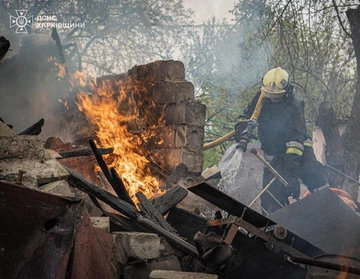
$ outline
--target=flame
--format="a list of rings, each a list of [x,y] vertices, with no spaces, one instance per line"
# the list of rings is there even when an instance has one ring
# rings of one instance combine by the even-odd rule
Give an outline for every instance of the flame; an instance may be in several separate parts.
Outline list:
[[[59,72],[57,74],[59,81],[61,77],[62,78],[65,77],[66,73],[66,64],[65,64],[54,62],[54,64],[57,68],[58,66]]]
[[[80,90],[77,96],[77,106],[96,127],[97,131],[96,135],[98,139],[97,145],[101,147],[114,147],[113,155],[103,156],[109,168],[114,168],[122,179],[127,190],[131,198],[135,201],[137,192],[141,191],[145,196],[150,197],[159,190],[159,181],[152,175],[148,165],[148,161],[143,154],[142,147],[147,140],[151,135],[149,129],[145,131],[143,121],[140,117],[138,103],[139,105],[139,96],[144,96],[147,92],[144,86],[140,83],[130,79],[116,81],[115,83],[108,80],[98,83],[96,79],[89,81],[89,76],[83,72],[78,72],[71,76],[70,81],[73,87],[87,87]]]

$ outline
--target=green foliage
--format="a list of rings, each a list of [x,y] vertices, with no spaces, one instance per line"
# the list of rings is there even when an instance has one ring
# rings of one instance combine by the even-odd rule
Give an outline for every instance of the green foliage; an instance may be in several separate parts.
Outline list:
[[[239,25],[235,26],[231,26],[223,22],[219,22],[213,19],[205,23],[200,27],[193,27],[191,30],[191,40],[187,41],[182,49],[187,77],[195,86],[196,90],[196,98],[207,105],[207,111],[205,133],[205,143],[208,143],[221,137],[233,131],[234,127],[248,102],[251,100],[253,94],[260,89],[262,76],[267,72],[267,64],[262,62],[269,60],[267,45],[255,45],[251,42],[246,29],[252,27]],[[232,138],[222,146],[214,148],[204,152],[205,159],[204,168],[213,164],[217,164],[227,147],[235,143]]]
[[[295,89],[304,99],[306,103],[306,115],[309,131],[315,126],[318,115],[318,107],[320,103],[327,101],[332,103],[338,118],[347,118],[350,113],[356,82],[356,63],[352,44],[350,39],[340,27],[331,3],[326,1],[306,1],[306,5],[297,1],[268,1],[255,0],[251,1],[238,1],[232,12],[237,22],[231,26],[218,23],[214,20],[204,25],[199,36],[192,39],[197,45],[198,53],[190,51],[188,53],[195,53],[191,62],[186,64],[189,71],[189,78],[196,86],[198,99],[205,103],[208,109],[205,136],[205,141],[210,142],[226,134],[233,129],[238,116],[261,85],[261,77],[271,68],[280,66],[289,72]],[[204,152],[205,158],[205,166],[216,164],[225,147],[221,146]],[[233,140],[226,143],[232,144]]]
[[[67,45],[77,44],[82,62],[92,69],[96,70],[98,75],[125,72],[136,64],[144,64],[161,59],[172,59],[178,49],[179,44],[187,38],[183,26],[193,24],[192,18],[193,12],[184,8],[181,0],[123,0],[119,1],[111,0],[96,1],[92,0],[32,1],[25,0],[15,1],[0,1],[0,32],[9,31],[8,21],[11,14],[15,14],[15,10],[25,10],[35,18],[40,15],[48,16],[55,15],[58,22],[86,24],[84,28],[70,28],[58,29],[63,44],[69,58],[75,61],[75,53],[71,47],[67,48]],[[32,33],[46,35],[49,39],[51,28],[44,29],[31,29]]]
[[[205,136],[205,144],[231,132],[244,108],[261,85],[262,78],[269,69],[280,66],[289,72],[297,92],[306,100],[306,117],[310,128],[314,126],[318,114],[317,109],[321,102],[328,101],[332,103],[338,118],[347,118],[351,111],[356,82],[356,66],[355,55],[351,40],[343,28],[348,28],[344,13],[355,1],[346,1],[346,5],[335,10],[333,1],[287,1],[239,0],[232,11],[235,21],[232,25],[214,18],[200,25],[194,25],[192,18],[193,12],[184,8],[181,0],[124,0],[120,1],[110,0],[94,1],[96,0],[34,1],[24,0],[18,1],[0,1],[0,32],[8,32],[8,17],[19,9],[27,10],[35,17],[39,15],[56,15],[59,22],[78,22],[85,23],[86,28],[64,29],[59,31],[68,57],[75,62],[77,58],[71,45],[77,45],[82,62],[95,69],[99,75],[125,72],[136,64],[143,64],[160,59],[178,59],[185,63],[186,78],[194,84],[196,92],[196,98],[207,105]],[[204,152],[205,160],[204,169],[212,164],[217,164],[223,153],[234,142],[231,138],[228,142]],[[44,33],[44,30],[33,30],[33,33]],[[338,15],[342,21],[342,27],[339,23]]]

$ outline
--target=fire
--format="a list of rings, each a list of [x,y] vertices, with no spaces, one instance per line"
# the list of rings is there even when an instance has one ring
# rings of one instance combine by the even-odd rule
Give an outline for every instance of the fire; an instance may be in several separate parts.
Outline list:
[[[135,194],[140,191],[144,193],[148,198],[158,191],[159,183],[157,179],[152,175],[148,165],[148,161],[143,154],[142,147],[150,135],[148,131],[144,129],[144,124],[141,118],[138,105],[140,97],[147,93],[145,87],[138,82],[128,79],[110,82],[109,80],[98,83],[96,79],[90,80],[83,72],[78,72],[72,76],[70,82],[73,87],[77,88],[86,86],[86,90],[79,90],[77,97],[77,106],[95,126],[97,131],[96,135],[98,139],[97,145],[100,147],[114,147],[113,155],[103,156],[109,168],[113,167],[122,179],[132,200],[136,200]]]

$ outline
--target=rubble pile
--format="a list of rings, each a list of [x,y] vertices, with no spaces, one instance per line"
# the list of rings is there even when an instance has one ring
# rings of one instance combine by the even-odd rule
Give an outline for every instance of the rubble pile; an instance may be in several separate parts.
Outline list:
[[[151,152],[147,159],[152,171],[159,176],[161,190],[150,196],[140,189],[133,195],[125,185],[125,172],[120,173],[113,167],[109,167],[103,156],[116,154],[115,145],[107,148],[99,148],[92,133],[97,129],[85,125],[83,137],[76,143],[64,143],[60,138],[52,137],[43,142],[38,136],[44,123],[43,119],[17,135],[9,126],[0,120],[0,222],[0,278],[76,278],[85,279],[112,278],[116,279],[139,278],[205,279],[272,278],[300,279],[311,278],[356,278],[360,273],[360,223],[358,215],[329,189],[317,192],[266,217],[240,201],[252,199],[244,189],[238,192],[237,185],[228,193],[213,185],[201,175],[203,157],[202,153],[205,112],[204,106],[193,99],[193,85],[184,80],[184,71],[182,62],[166,61],[135,67],[127,74],[148,81],[143,89],[155,97],[153,101],[147,101],[143,108],[138,103],[139,113],[160,111],[161,117],[147,117],[155,123],[140,124],[130,121],[134,131],[144,129],[152,135],[144,148]],[[79,126],[72,114],[68,119],[69,129],[75,131]],[[259,168],[253,168],[252,162],[242,162],[249,171],[258,174]],[[248,183],[252,178],[243,178],[236,183]],[[126,131],[121,131],[117,138],[124,138]],[[243,159],[254,160],[248,152]],[[208,177],[213,178],[216,171],[212,170]],[[152,80],[148,79],[149,73],[155,74]],[[120,124],[131,125],[125,121],[115,122]],[[135,137],[129,142],[135,146]]]
[[[165,239],[153,233],[137,231],[118,231],[111,229],[110,218],[106,216],[90,216],[82,199],[77,198],[76,191],[67,181],[69,174],[60,162],[62,157],[59,153],[49,149],[45,149],[44,144],[40,138],[34,135],[17,135],[4,123],[0,121],[0,175],[1,187],[3,194],[10,185],[18,194],[18,201],[11,201],[11,195],[2,195],[1,201],[2,205],[17,205],[22,213],[21,217],[25,218],[32,211],[37,212],[42,211],[43,203],[47,203],[48,208],[56,217],[46,217],[59,222],[64,217],[63,212],[59,214],[56,210],[52,210],[47,195],[70,204],[75,203],[81,208],[80,215],[73,215],[74,220],[68,220],[71,224],[79,219],[87,219],[74,227],[92,226],[91,231],[98,232],[89,236],[80,229],[76,229],[78,236],[74,236],[75,243],[70,249],[72,255],[65,266],[73,266],[72,269],[63,270],[63,272],[73,272],[69,278],[87,275],[87,278],[150,278],[163,278],[200,278],[218,278],[214,275],[202,274],[182,271],[178,255]],[[96,254],[96,242],[100,242],[99,237],[107,239],[107,243],[111,256],[106,260],[102,258],[91,260],[107,267],[100,271],[90,274],[79,269],[84,268],[89,269],[83,255],[89,248],[82,248],[82,244],[88,236],[92,239],[90,251]],[[3,253],[1,261],[5,267],[0,274],[0,278],[24,278],[28,272],[28,268],[23,268],[25,259],[14,260],[12,248],[10,242],[5,245],[1,240]],[[43,193],[36,196],[39,200],[32,200],[32,209],[27,212],[22,211],[25,202],[21,199],[30,199],[34,196],[31,192],[36,194]],[[36,258],[39,247],[29,247],[32,243],[24,243],[23,249],[28,250],[30,257]],[[51,262],[45,261],[42,267],[34,273],[40,278],[46,271]],[[19,222],[17,214],[4,218],[2,223],[12,219],[15,223]],[[16,232],[8,231],[14,235],[6,235],[3,240],[16,238]],[[171,277],[166,277],[168,273],[162,273],[158,270],[172,270]],[[56,229],[57,225],[53,224],[45,230],[49,232]],[[62,270],[61,264],[56,267],[58,273]],[[8,225],[2,224],[2,232]],[[71,211],[68,206],[62,210]],[[81,268],[73,265],[81,263]],[[67,229],[73,227],[69,223]],[[39,238],[47,239],[46,235]],[[24,225],[23,230],[29,229]],[[14,262],[8,266],[10,260]],[[15,264],[20,264],[16,269]],[[4,211],[1,215],[8,213]],[[48,220],[42,223],[47,224]]]

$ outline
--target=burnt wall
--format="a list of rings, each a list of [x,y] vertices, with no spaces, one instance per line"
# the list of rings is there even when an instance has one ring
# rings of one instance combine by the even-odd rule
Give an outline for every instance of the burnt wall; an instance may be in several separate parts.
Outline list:
[[[198,101],[194,99],[194,88],[193,84],[185,79],[185,69],[183,63],[179,61],[168,60],[170,61],[156,61],[150,64],[133,67],[128,73],[133,79],[145,81],[144,85],[148,95],[149,101],[145,107],[140,104],[139,107],[149,120],[145,129],[151,129],[151,136],[145,146],[145,152],[149,154],[149,157],[161,166],[170,171],[174,170],[180,163],[184,163],[188,168],[189,171],[199,173],[202,171],[203,161],[203,154],[202,149],[204,137],[204,133],[206,106]]]

